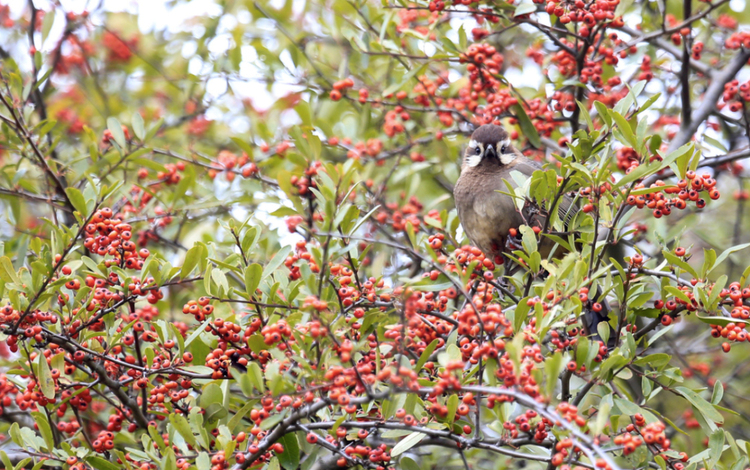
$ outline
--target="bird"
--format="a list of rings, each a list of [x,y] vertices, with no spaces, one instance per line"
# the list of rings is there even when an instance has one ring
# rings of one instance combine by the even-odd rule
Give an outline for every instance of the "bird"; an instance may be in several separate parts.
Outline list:
[[[513,188],[518,186],[510,175],[515,170],[528,177],[542,168],[541,164],[526,157],[514,146],[506,129],[500,125],[485,124],[474,130],[464,153],[460,175],[454,187],[454,198],[459,220],[468,239],[487,255],[494,257],[501,255],[506,248],[511,229],[518,230],[521,225],[544,225],[546,217],[543,213],[528,217],[518,209],[515,201],[507,192],[506,180]],[[566,194],[560,200],[557,209],[557,214],[566,227],[580,210],[573,198]],[[608,308],[597,313],[590,309],[582,320],[585,332],[596,335],[598,323],[608,320]],[[538,249],[543,259],[548,257],[555,245],[553,240],[543,236]],[[564,254],[566,250],[561,246],[556,253]]]

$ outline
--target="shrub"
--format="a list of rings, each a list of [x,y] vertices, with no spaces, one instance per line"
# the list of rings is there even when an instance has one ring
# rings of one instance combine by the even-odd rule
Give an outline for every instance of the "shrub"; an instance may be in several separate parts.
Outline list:
[[[747,159],[750,39],[746,15],[727,2],[487,1],[374,2],[334,0],[327,2],[218,2],[168,2],[160,14],[117,12],[99,6],[90,12],[29,3],[0,8],[3,42],[0,52],[0,323],[4,371],[0,376],[0,429],[14,442],[0,453],[6,468],[131,469],[262,469],[391,468],[585,468],[740,469],[748,466],[746,327],[750,313],[745,174],[741,160]],[[463,149],[476,125],[495,122],[505,126],[517,148],[547,166],[507,187],[521,206],[549,215],[566,193],[583,208],[567,228],[555,217],[540,227],[518,226],[516,244],[495,257],[467,244],[451,198]],[[593,311],[609,313],[609,323],[586,332],[581,319]],[[536,247],[546,238],[563,246],[544,260]]]

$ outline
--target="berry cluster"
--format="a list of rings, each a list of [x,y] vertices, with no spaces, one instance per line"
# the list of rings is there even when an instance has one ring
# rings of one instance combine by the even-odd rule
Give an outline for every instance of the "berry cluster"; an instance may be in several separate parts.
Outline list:
[[[423,206],[416,197],[412,196],[400,209],[397,203],[390,203],[386,204],[385,210],[379,211],[375,217],[376,221],[381,225],[388,224],[392,227],[394,231],[403,231],[406,227],[407,222],[411,224],[415,231],[419,231],[423,223],[417,213],[422,210]]]
[[[114,256],[108,263],[131,269],[140,270],[149,253],[145,248],[138,251],[135,243],[131,241],[132,233],[130,224],[123,223],[121,218],[114,215],[110,208],[104,208],[95,212],[85,228],[86,238],[83,245],[91,252],[103,256]]]
[[[740,85],[738,80],[734,79],[724,85],[723,102],[718,105],[719,109],[720,109],[728,105],[729,111],[736,112],[743,110],[746,103],[750,102],[750,79]]]
[[[212,123],[213,122],[201,114],[188,122],[187,133],[190,135],[199,137],[205,134],[208,130]]]
[[[175,164],[165,164],[164,166],[166,171],[160,172],[157,173],[157,179],[163,182],[167,185],[175,185],[179,183],[182,179],[182,175],[177,172],[181,172],[185,170],[185,165],[183,162],[179,162]],[[139,177],[141,177],[143,173],[139,172]]]
[[[102,37],[102,43],[108,53],[108,61],[112,63],[127,63],[133,55],[132,50],[138,45],[138,38],[136,37],[126,41],[110,31],[105,31]]]
[[[650,188],[664,187],[663,191],[653,192],[637,196],[629,195],[626,200],[626,204],[640,208],[646,207],[653,210],[653,217],[658,218],[670,215],[673,208],[681,210],[687,207],[688,201],[694,202],[697,208],[701,209],[705,207],[706,203],[700,196],[700,191],[707,191],[710,198],[715,200],[720,198],[720,193],[716,185],[716,180],[708,174],[703,174],[699,178],[693,170],[686,172],[686,178],[679,180],[676,186],[666,186],[666,183],[660,180],[652,184]],[[634,186],[635,190],[646,188],[642,182]],[[669,195],[674,195],[670,199]]]
[[[353,88],[354,82],[351,78],[347,78],[333,83],[333,90],[329,94],[330,99],[337,101],[342,98],[342,93],[346,93],[347,89]],[[363,95],[360,93],[360,97]]]
[[[290,280],[298,280],[301,276],[300,266],[295,263],[301,259],[308,263],[308,264],[312,273],[319,273],[320,269],[313,259],[311,253],[307,249],[307,242],[303,240],[296,243],[295,248],[295,253],[287,257],[284,264],[290,271],[289,276]]]
[[[616,150],[616,164],[619,170],[628,173],[639,166],[641,163],[641,159],[637,152],[631,147],[622,147]]]
[[[392,138],[396,135],[405,132],[405,127],[404,123],[410,119],[410,115],[406,112],[405,112],[401,106],[397,106],[392,110],[388,111],[385,116],[383,127],[383,131],[388,137]],[[405,92],[398,92],[405,94]]]
[[[725,46],[727,49],[734,50],[740,49],[742,46],[746,49],[750,48],[750,31],[739,31],[741,32],[736,32],[729,36],[725,41]]]
[[[209,304],[211,300],[207,297],[202,297],[197,300],[190,300],[184,305],[182,310],[183,314],[193,315],[197,322],[203,322],[207,316],[213,313],[214,307]]]
[[[112,134],[111,130],[107,129],[103,132],[102,143],[104,145],[110,145],[114,142],[114,138]],[[124,125],[122,125],[122,131],[126,140],[126,141],[130,141],[131,137],[128,128]]]
[[[249,158],[247,154],[243,152],[239,157],[230,151],[226,150],[221,150],[217,156],[218,167],[223,169],[221,170],[214,168],[209,169],[208,174],[209,178],[214,179],[220,172],[223,173],[227,181],[232,182],[236,175],[235,167],[244,167],[241,174],[245,177],[248,177],[258,171],[254,163],[248,166]]]
[[[303,176],[291,175],[290,182],[292,186],[296,187],[298,194],[302,197],[314,198],[314,194],[308,189],[313,188],[317,188],[317,183],[314,178],[322,166],[321,161],[312,161],[305,170]]]
[[[358,160],[362,158],[374,158],[382,151],[383,147],[382,139],[373,138],[366,141],[361,141],[354,144],[353,148],[349,148],[347,151],[347,158]],[[329,141],[329,145],[338,145],[338,138],[332,137]],[[351,144],[351,139],[343,139],[343,144],[347,146]]]
[[[68,126],[66,131],[72,134],[79,134],[83,131],[85,124],[73,110],[69,109],[63,109],[58,111],[55,116],[58,121],[64,123]]]
[[[399,22],[396,27],[397,32],[401,33],[407,30],[413,30],[422,35],[427,37],[431,40],[436,40],[437,35],[429,26],[439,19],[441,15],[436,11],[431,11],[419,9],[402,9],[398,9]],[[428,24],[424,24],[424,20],[427,20]]]

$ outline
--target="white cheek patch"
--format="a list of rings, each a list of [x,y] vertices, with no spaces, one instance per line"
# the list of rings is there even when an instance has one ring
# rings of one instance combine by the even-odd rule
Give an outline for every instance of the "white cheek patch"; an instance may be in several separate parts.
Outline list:
[[[482,159],[482,155],[471,155],[466,158],[466,165],[470,167],[475,167],[481,163]]]
[[[517,155],[514,153],[504,153],[499,156],[500,160],[503,165],[507,165],[516,159]],[[510,138],[508,138],[498,143],[498,148],[499,150],[504,147],[507,149],[511,144]]]
[[[476,140],[472,139],[469,143],[469,151],[467,156],[465,160],[466,165],[470,167],[475,167],[481,163],[484,153],[482,144],[479,144]],[[475,154],[477,148],[481,150],[479,154]]]

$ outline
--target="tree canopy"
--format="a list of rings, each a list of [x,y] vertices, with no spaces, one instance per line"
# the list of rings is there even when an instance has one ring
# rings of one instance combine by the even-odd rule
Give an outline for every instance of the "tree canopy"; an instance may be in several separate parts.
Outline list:
[[[750,155],[750,12],[745,1],[521,0],[175,1],[132,5],[88,2],[86,7],[29,0],[0,7],[0,360],[0,431],[7,437],[0,454],[6,468],[281,470],[466,468],[739,470],[749,466],[748,325],[750,314],[746,161]],[[523,154],[545,165],[530,177],[514,173],[507,190],[521,209],[530,207],[549,218],[542,226],[522,225],[502,256],[491,256],[468,244],[451,198],[472,129],[487,122],[503,125]],[[609,305],[609,322],[586,336],[581,317]],[[566,226],[556,212],[565,194],[583,209]],[[547,238],[560,247],[545,258],[536,247]]]

